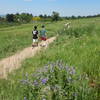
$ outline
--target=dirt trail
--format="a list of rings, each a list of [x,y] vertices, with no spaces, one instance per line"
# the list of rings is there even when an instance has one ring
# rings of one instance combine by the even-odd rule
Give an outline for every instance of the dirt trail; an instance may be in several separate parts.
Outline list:
[[[38,47],[34,47],[32,50],[32,47],[25,48],[25,49],[19,52],[12,56],[5,58],[0,61],[0,78],[7,78],[8,73],[12,72],[14,70],[20,68],[18,67],[22,67],[21,66],[22,61],[26,59],[27,58],[29,58],[33,56],[38,52],[42,49],[40,48],[44,48],[41,46],[40,45],[43,45],[41,44],[46,43],[47,44],[45,48],[57,38],[55,37],[53,37],[44,42],[39,43],[39,45]]]

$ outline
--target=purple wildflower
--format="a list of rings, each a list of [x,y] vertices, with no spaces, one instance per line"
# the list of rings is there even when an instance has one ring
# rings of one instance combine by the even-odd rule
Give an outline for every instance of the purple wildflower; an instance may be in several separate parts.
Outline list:
[[[69,73],[72,75],[74,75],[76,72],[74,67],[71,68]]]
[[[21,80],[21,83],[24,84],[28,84],[30,82],[27,80]]]
[[[37,84],[38,86],[38,83],[36,79],[33,84],[36,86]]]
[[[42,80],[42,84],[46,84],[48,80],[47,78],[43,79]]]
[[[62,69],[60,70],[64,69],[63,63],[62,65],[61,62],[58,66],[58,68]]]

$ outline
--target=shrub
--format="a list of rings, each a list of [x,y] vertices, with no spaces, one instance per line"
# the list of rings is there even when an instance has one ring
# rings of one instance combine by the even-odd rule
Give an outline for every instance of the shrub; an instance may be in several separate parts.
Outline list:
[[[57,63],[53,63],[49,64],[42,68],[37,70],[34,74],[30,75],[26,74],[26,78],[23,80],[21,80],[22,85],[24,89],[24,99],[27,100],[94,100],[93,96],[95,95],[95,89],[89,87],[88,82],[89,84],[89,79],[87,75],[85,73],[80,75],[78,75],[77,70],[76,71],[75,67],[69,67],[69,66],[64,64],[60,61],[55,62]]]
[[[59,35],[69,35],[71,37],[76,37],[77,38],[85,34],[88,35],[92,34],[93,31],[95,27],[92,25],[88,26],[87,26],[75,28],[69,28],[71,29],[65,28],[58,32]]]

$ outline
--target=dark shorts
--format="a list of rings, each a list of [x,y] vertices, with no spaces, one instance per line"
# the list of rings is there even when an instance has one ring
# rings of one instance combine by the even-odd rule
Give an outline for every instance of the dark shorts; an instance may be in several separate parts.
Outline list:
[[[40,37],[40,40],[46,41],[48,39],[45,37]]]

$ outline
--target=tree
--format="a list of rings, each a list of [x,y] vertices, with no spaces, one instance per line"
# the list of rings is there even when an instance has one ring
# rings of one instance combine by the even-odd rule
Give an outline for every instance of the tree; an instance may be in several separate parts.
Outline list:
[[[48,15],[44,14],[44,18],[47,18],[47,16]]]
[[[38,16],[41,18],[43,18],[43,15],[41,14]]]
[[[23,13],[21,14],[18,13],[14,14],[7,14],[6,16],[6,20],[9,22],[14,22],[23,23],[27,23],[31,21],[32,21],[33,15],[28,13]]]
[[[9,22],[14,22],[14,14],[7,14],[6,16],[6,20]]]
[[[59,13],[54,11],[52,13],[52,20],[54,21],[58,21],[60,18]]]
[[[0,17],[0,21],[2,21],[2,17]]]
[[[76,18],[73,14],[71,18],[72,19],[76,19]]]
[[[14,22],[19,22],[20,23],[21,22],[21,18],[19,13],[16,13],[14,18]]]
[[[46,17],[51,18],[51,16],[49,15]]]
[[[23,13],[20,15],[20,19],[22,23],[27,23],[31,21],[32,21],[33,16],[32,15],[32,14],[27,13]]]

